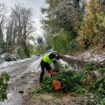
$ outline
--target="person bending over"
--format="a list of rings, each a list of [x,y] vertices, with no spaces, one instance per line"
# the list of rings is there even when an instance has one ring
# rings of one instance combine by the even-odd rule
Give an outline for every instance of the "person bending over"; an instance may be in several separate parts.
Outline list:
[[[42,59],[40,64],[41,68],[40,79],[40,83],[43,83],[43,78],[45,73],[45,69],[46,70],[50,73],[52,69],[51,64],[55,64],[54,65],[58,62],[56,61],[60,59],[60,58],[59,54],[55,52],[52,52],[52,53],[44,55]]]

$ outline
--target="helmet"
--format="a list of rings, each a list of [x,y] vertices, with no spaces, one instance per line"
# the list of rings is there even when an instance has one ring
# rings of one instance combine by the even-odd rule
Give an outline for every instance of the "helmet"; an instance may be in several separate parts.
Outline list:
[[[57,52],[52,52],[49,56],[50,59],[56,58],[55,59],[59,60],[59,56]]]

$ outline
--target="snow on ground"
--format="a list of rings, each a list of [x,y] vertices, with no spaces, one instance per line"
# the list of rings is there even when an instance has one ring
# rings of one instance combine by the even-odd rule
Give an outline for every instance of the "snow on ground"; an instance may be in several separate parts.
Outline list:
[[[33,56],[34,57],[28,58],[28,59],[20,60],[16,62],[13,62],[11,63],[11,62],[9,62],[10,63],[10,65],[13,65],[13,68],[15,70],[15,68],[14,68],[15,66],[14,66],[15,64],[18,65],[16,66],[16,71],[18,71],[19,73],[18,75],[17,72],[15,73],[15,76],[13,78],[11,78],[10,82],[9,82],[9,89],[8,89],[8,94],[7,94],[8,99],[3,102],[0,102],[0,105],[22,105],[22,98],[21,95],[19,94],[19,91],[21,91],[21,90],[24,91],[25,94],[27,90],[34,84],[35,81],[36,81],[36,78],[38,80],[39,77],[38,77],[39,75],[36,73],[38,70],[37,69],[39,69],[39,64],[40,64],[41,57],[38,56],[36,57],[36,56]],[[7,68],[9,68],[11,66],[5,65],[8,66]],[[35,73],[31,72],[34,71]],[[21,64],[23,64],[22,66]],[[2,66],[3,68],[4,66]],[[22,71],[24,69],[24,71]],[[37,71],[35,72],[35,70]],[[20,71],[19,71],[20,68]],[[12,71],[15,72],[15,71]],[[30,62],[30,61],[32,61]],[[20,63],[22,63],[20,64]],[[18,63],[19,63],[19,64]],[[19,68],[18,67],[19,67]],[[18,69],[17,68],[18,68]],[[29,72],[30,71],[30,72]]]
[[[82,60],[92,62],[90,61],[100,62],[104,60],[105,60],[105,54],[97,54],[89,52],[86,52],[82,54],[76,57],[77,56],[64,55],[67,57],[73,59],[71,58],[76,59],[81,59]]]
[[[31,73],[35,72],[39,72],[41,69],[40,68],[40,64],[42,57],[38,57],[40,58],[38,59],[30,65],[29,65],[27,69],[30,71],[30,67],[31,69]]]
[[[31,60],[33,57],[29,58],[27,58],[15,61],[6,62],[8,61],[6,61],[1,64],[0,65],[0,69],[6,67],[16,64],[19,64],[24,62],[27,61]],[[35,56],[34,55],[34,57],[35,57]],[[37,57],[36,56],[36,58],[37,58]]]
[[[61,67],[65,70],[67,71],[72,70],[74,69],[66,62],[61,59],[58,61],[58,62]]]
[[[5,102],[0,102],[0,105],[22,105],[22,100],[21,95],[16,93],[17,92],[12,91],[11,92],[7,94],[7,96],[8,100],[3,101]],[[16,98],[14,98],[15,95]],[[11,102],[11,100],[12,100],[12,101]]]
[[[99,54],[88,52],[84,53],[81,55],[77,57],[86,61],[95,61],[100,62],[104,60],[105,60],[105,54]]]

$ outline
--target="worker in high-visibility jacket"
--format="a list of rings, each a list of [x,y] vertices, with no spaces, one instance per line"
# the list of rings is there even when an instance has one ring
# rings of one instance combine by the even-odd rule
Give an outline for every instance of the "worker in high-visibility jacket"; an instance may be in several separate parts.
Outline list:
[[[54,64],[58,62],[55,60],[59,60],[60,57],[58,53],[54,52],[52,52],[52,53],[44,55],[42,59],[40,64],[41,66],[40,80],[40,84],[41,83],[43,82],[43,78],[45,73],[45,68],[48,72],[49,73],[51,74],[56,73],[52,71],[51,63],[52,64],[53,63]]]

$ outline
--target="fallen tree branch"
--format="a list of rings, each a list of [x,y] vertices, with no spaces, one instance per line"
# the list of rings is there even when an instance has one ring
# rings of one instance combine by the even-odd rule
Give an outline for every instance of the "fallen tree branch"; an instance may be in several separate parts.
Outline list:
[[[61,59],[67,62],[69,65],[74,66],[75,65],[81,68],[86,64],[91,63],[95,64],[94,65],[94,67],[101,66],[105,64],[105,60],[101,61],[93,61],[95,60],[92,61],[79,58],[78,58],[74,56],[64,55],[60,55]]]

